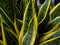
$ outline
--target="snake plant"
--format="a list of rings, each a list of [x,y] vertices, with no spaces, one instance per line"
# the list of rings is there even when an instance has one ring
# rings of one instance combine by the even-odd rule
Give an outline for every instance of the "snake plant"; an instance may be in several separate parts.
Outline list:
[[[1,29],[0,30],[2,35],[2,39],[0,41],[0,45],[60,45],[60,3],[59,3],[56,5],[52,7],[51,2],[52,4],[52,0],[45,0],[45,1],[38,10],[37,4],[37,0],[0,0],[0,27]]]

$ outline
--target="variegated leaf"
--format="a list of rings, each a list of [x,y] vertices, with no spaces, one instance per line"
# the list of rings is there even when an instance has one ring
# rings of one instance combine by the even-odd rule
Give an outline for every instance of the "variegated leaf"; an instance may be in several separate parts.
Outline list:
[[[47,16],[49,16],[47,14],[48,12],[51,1],[52,0],[46,0],[44,3],[44,5],[43,3],[39,10],[38,15],[38,19],[40,25],[44,20],[46,17]]]
[[[32,5],[33,4],[29,1],[27,5],[25,10],[23,19],[23,23],[20,34],[19,39],[20,43],[22,39],[26,32],[27,32],[28,26],[29,23],[32,18],[33,14]]]
[[[60,45],[60,36],[58,36],[56,37],[51,39],[44,42],[38,45]]]
[[[29,24],[27,31],[28,30],[24,36],[22,40],[22,45],[34,45],[35,39],[36,39],[37,31],[37,25],[38,27],[36,15],[35,14],[33,18]]]
[[[58,16],[60,16],[60,3],[58,3],[50,12],[50,20],[51,20],[57,17]]]

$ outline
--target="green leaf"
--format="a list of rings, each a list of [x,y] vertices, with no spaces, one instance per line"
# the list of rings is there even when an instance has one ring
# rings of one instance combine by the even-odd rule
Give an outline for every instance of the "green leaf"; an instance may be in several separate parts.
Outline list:
[[[56,32],[60,27],[60,17],[56,17],[56,18],[49,22],[49,23],[46,30],[48,31],[45,33],[43,34],[45,35],[41,37],[40,42],[42,42],[46,40]],[[42,40],[42,38],[43,38],[43,39]]]
[[[47,40],[47,39],[51,39],[51,38],[55,37],[60,36],[59,32],[60,32],[59,28],[57,28],[56,31],[52,32],[48,32],[50,33],[44,35],[44,36],[41,37],[40,42],[43,42]],[[51,29],[54,30],[56,29]],[[56,36],[54,36],[54,35],[55,35]],[[43,39],[42,40],[42,38],[43,38]]]
[[[23,18],[23,16],[17,6],[15,4],[14,8],[14,12],[16,16],[16,18],[22,20]]]
[[[33,18],[30,22],[29,25],[27,30],[28,30],[24,36],[22,40],[22,45],[34,45],[35,40],[36,38],[37,32],[37,28],[38,24],[37,23],[37,18],[35,14]]]
[[[9,16],[9,18],[13,21],[13,17],[15,16],[13,15],[13,11],[12,12],[13,8],[11,9],[11,7],[8,1],[6,0],[5,1],[3,0],[1,1],[1,4],[0,4],[0,9],[3,13],[5,12],[7,14],[7,16]],[[2,9],[5,11],[3,12]],[[3,8],[1,9],[1,8]],[[12,1],[11,1],[12,2]]]
[[[19,30],[16,23],[16,17],[14,20],[14,24],[15,30],[17,34],[18,36],[19,34]]]
[[[38,14],[38,20],[40,25],[44,20],[46,17],[47,16],[49,15],[47,15],[48,11],[51,1],[52,0],[46,0],[42,6],[40,8]]]
[[[1,24],[2,34],[3,44],[6,45],[18,45],[19,43],[18,42],[18,38],[16,37],[18,37],[13,31],[9,29],[9,30],[5,28],[3,24],[2,19],[1,20]],[[12,44],[12,42],[13,42],[13,43]]]
[[[8,25],[12,28],[13,27],[13,23],[9,17],[4,11],[0,6],[0,8],[1,14],[3,18],[7,24]]]
[[[50,12],[50,17],[51,19],[50,20],[54,19],[55,17],[60,16],[60,3],[58,3]]]
[[[58,36],[60,36],[60,28],[58,29],[57,29],[56,33],[50,36],[49,39],[54,38]]]
[[[51,39],[44,42],[38,45],[60,45],[60,36],[58,36],[56,37]]]
[[[6,39],[7,45],[19,45],[18,38],[18,36],[16,35],[17,34],[12,31],[10,31],[10,29],[5,28],[5,31],[4,29]]]
[[[38,29],[38,33],[39,35],[46,32],[45,27],[46,29],[47,23],[48,25],[50,15],[49,14],[50,8],[51,0],[45,0],[45,1],[41,6],[38,13],[38,20],[39,24]],[[39,40],[39,39],[38,38],[38,40]]]
[[[55,30],[60,27],[55,25],[60,25],[59,23],[60,23],[60,16],[57,17],[49,22],[47,26],[46,26],[47,28],[46,29],[47,31],[50,31],[50,32],[54,31],[54,30],[51,30],[52,29],[55,27]],[[50,30],[51,30],[51,31]]]
[[[3,41],[4,45],[7,45],[5,34],[3,26],[2,18],[1,20],[1,27],[2,33]]]
[[[38,17],[38,12],[39,10],[37,4],[37,0],[31,0],[34,1],[34,7],[37,15]]]
[[[17,34],[19,37],[19,32],[21,28],[21,26],[22,24],[20,23],[23,23],[18,21],[19,20],[21,20],[22,21],[22,17],[20,13],[20,12],[16,6],[14,6],[14,10],[15,8],[14,13],[14,27]],[[18,19],[18,20],[17,20],[17,19]]]
[[[33,13],[32,7],[32,3],[29,1],[27,5],[24,13],[23,22],[22,28],[20,34],[19,39],[20,43],[23,36],[24,36],[27,31],[28,27],[28,25],[31,19],[32,19]]]
[[[35,34],[37,33],[35,31],[37,31],[35,27],[37,27],[38,24],[37,23],[36,21],[37,21],[37,18],[36,18],[36,13],[34,8],[34,5],[33,5],[34,3],[32,4],[32,2],[29,2],[26,8],[26,9],[24,14],[24,18],[23,18],[23,26],[22,26],[22,29],[20,33],[20,38],[19,41],[20,41],[20,45],[22,44],[22,45],[24,45],[24,43],[25,43],[25,45],[29,45],[29,44],[26,43],[30,43],[30,45],[33,45],[35,40],[36,36]],[[30,35],[31,34],[32,37],[29,37],[32,38],[32,40],[33,42],[30,42],[31,41],[25,43],[24,37],[27,32],[29,33],[27,35]],[[31,27],[32,28],[31,31],[29,31]],[[31,26],[29,26],[31,22]],[[32,19],[34,17],[34,19]],[[35,24],[33,24],[34,22]],[[21,43],[21,41],[23,42]],[[21,34],[23,34],[21,35]],[[26,40],[26,41],[28,41]],[[32,20],[33,20],[33,21]],[[31,26],[32,26],[32,27]],[[31,31],[32,31],[32,32]],[[34,32],[33,31],[34,31]],[[34,33],[35,32],[35,33]],[[32,34],[31,34],[32,33]],[[32,36],[33,35],[33,36]],[[26,37],[25,37],[26,38]],[[28,39],[28,38],[27,38]],[[34,38],[34,39],[33,38]],[[23,40],[23,41],[22,41]]]
[[[9,25],[10,28],[14,30],[13,21],[14,19],[13,8],[12,8],[7,0],[2,0],[0,3],[0,12],[3,18],[7,25]]]
[[[15,37],[15,34],[13,32],[11,33],[11,32],[7,31],[7,29],[5,29],[5,37],[6,37],[6,42],[7,42],[7,45],[19,45],[19,43],[18,43],[18,36]],[[13,33],[13,34],[12,34]],[[14,35],[13,34],[14,34]]]
[[[19,5],[22,15],[25,15],[23,14],[25,11],[26,5],[28,4],[29,0],[20,0],[20,5]]]

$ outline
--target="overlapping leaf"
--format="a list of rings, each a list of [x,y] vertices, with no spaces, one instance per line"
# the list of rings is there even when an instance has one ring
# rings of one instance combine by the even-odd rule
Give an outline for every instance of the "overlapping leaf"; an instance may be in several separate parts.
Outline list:
[[[22,41],[22,45],[34,45],[35,39],[36,39],[37,31],[37,24],[36,20],[33,19],[37,17],[34,17],[30,23],[29,26],[28,30],[24,36]]]
[[[47,31],[45,29],[46,27],[46,26],[49,21],[49,13],[50,9],[49,9],[51,2],[51,0],[45,0],[45,1],[42,5],[39,10],[38,16],[39,28],[38,26],[39,31],[38,29],[39,34],[41,34]]]
[[[41,6],[39,10],[38,15],[39,24],[41,24],[44,20],[46,17],[47,16],[49,16],[47,14],[48,12],[51,1],[52,0],[46,0],[42,6]]]
[[[60,16],[57,17],[49,22],[47,26],[45,27],[47,27],[46,30],[49,31],[55,27],[55,29],[58,27],[59,29],[59,26],[57,26],[55,25],[59,25],[60,21]],[[53,31],[54,31],[54,30],[53,29]]]
[[[9,29],[4,27],[3,25],[2,18],[1,20],[1,28],[2,32],[3,44],[6,45],[18,45],[19,44],[18,41],[18,37],[13,31]],[[12,44],[12,42],[13,42],[13,43]]]
[[[32,9],[32,5],[30,1],[29,1],[27,5],[24,13],[23,24],[20,34],[20,41],[23,35],[24,36],[27,31],[28,27],[28,25],[30,21],[32,18],[33,14]],[[22,35],[21,36],[21,34],[22,34]]]
[[[36,13],[34,12],[34,10],[33,10],[33,5],[32,5],[32,2],[29,2],[27,6],[24,14],[24,19],[23,19],[23,26],[22,26],[22,29],[20,33],[20,40],[19,40],[21,45],[21,39],[22,39],[22,37],[23,37],[22,45],[24,45],[24,43],[26,40],[24,40],[26,38],[25,35],[26,33],[29,33],[27,35],[29,34],[30,35],[31,34],[32,37],[28,37],[27,39],[31,40],[29,38],[31,38],[34,37],[34,39],[32,39],[33,40],[33,42],[30,42],[31,41],[25,43],[25,45],[29,45],[29,44],[26,43],[32,43],[33,44],[35,39],[35,33],[34,33],[35,31],[34,30],[36,29],[33,29],[33,27],[35,27],[35,25],[32,24],[35,23],[34,21],[35,21],[35,18],[34,19],[32,19],[33,18],[33,16],[36,16]],[[29,26],[29,23],[31,23],[31,21],[33,20],[33,22],[32,22],[31,26]],[[32,28],[31,31],[29,31],[30,29],[29,27],[31,27]],[[21,32],[23,32],[21,33]],[[31,20],[32,19],[32,20]],[[37,20],[37,19],[36,19]],[[36,25],[37,26],[37,25]],[[33,31],[34,31],[34,32]],[[32,34],[31,33],[32,33]],[[22,34],[22,35],[21,35]],[[33,35],[33,36],[32,35]],[[22,36],[22,37],[21,37]],[[24,37],[23,36],[24,36]],[[24,37],[25,37],[25,38]],[[31,45],[31,44],[30,45]]]
[[[29,25],[27,30],[28,30],[24,36],[22,40],[22,45],[34,45],[34,43],[36,38],[37,32],[37,25],[38,27],[37,20],[36,13],[34,11],[35,11],[33,8],[33,12],[34,12],[33,15],[33,19],[30,20]],[[34,3],[32,3],[33,6],[31,7],[35,8],[33,7],[34,5]]]
[[[20,0],[20,5],[19,6],[22,14],[25,15],[23,14],[25,11],[26,5],[28,4],[29,0]]]
[[[60,3],[59,3],[51,10],[50,15],[50,19],[51,17],[50,21],[51,20],[57,17],[58,16],[60,16]]]
[[[56,37],[51,39],[44,42],[38,45],[60,45],[60,36],[58,36]]]
[[[42,42],[46,40],[56,32],[54,31],[57,31],[60,27],[60,17],[56,17],[55,19],[50,22],[49,22],[48,26],[46,30],[47,30],[49,31],[44,34],[46,36],[43,36],[40,40],[40,42]],[[43,38],[43,39],[42,40],[42,38]]]
[[[12,9],[8,1],[6,0],[2,0],[0,3],[0,12],[3,18],[7,24],[7,26],[8,24],[10,28],[14,29],[13,22],[14,18],[12,17],[14,17],[13,12],[13,7]]]

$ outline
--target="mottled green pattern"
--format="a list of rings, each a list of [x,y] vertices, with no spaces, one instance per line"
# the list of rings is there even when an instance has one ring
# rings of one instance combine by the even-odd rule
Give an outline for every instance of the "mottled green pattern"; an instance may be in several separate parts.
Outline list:
[[[25,11],[26,14],[24,16],[24,21],[23,19],[24,25],[23,24],[24,27],[24,35],[27,31],[28,27],[28,25],[33,16],[32,4],[31,2],[30,2],[26,12]]]
[[[60,45],[60,39],[56,39],[56,40],[49,42],[42,44],[43,45]]]
[[[49,6],[51,2],[51,0],[46,0],[44,4],[40,7],[38,15],[38,19],[40,23],[46,18],[48,12]]]
[[[8,25],[11,25],[9,27],[11,27],[12,29],[14,29],[14,26],[13,26],[14,15],[13,15],[13,8],[12,9],[9,3],[7,0],[2,0],[0,4],[0,12],[3,18],[6,22]],[[8,15],[6,16],[6,15]],[[9,16],[7,17],[7,16]],[[8,19],[8,18],[10,18]],[[9,20],[10,19],[10,20]]]
[[[56,18],[49,22],[46,30],[50,30],[55,27],[59,22],[60,24],[60,17],[56,17]]]
[[[60,16],[60,3],[58,4],[51,10],[50,14],[51,16],[51,20],[57,17],[58,16]]]
[[[22,44],[23,45],[30,45],[31,40],[32,40],[34,27],[34,21],[33,19],[29,26],[27,30],[28,30],[25,35],[25,37],[23,37]]]
[[[0,45],[3,45],[1,44],[6,45],[60,45],[60,3],[58,3],[55,7],[53,6],[54,7],[51,6],[52,2],[52,0],[45,0],[45,2],[41,5],[40,9],[38,9],[37,4],[37,0],[0,0],[0,28],[2,35],[2,40],[0,40]]]
[[[18,41],[15,36],[6,30],[5,31],[5,35],[7,40],[5,41],[7,41],[7,45],[19,45]]]

